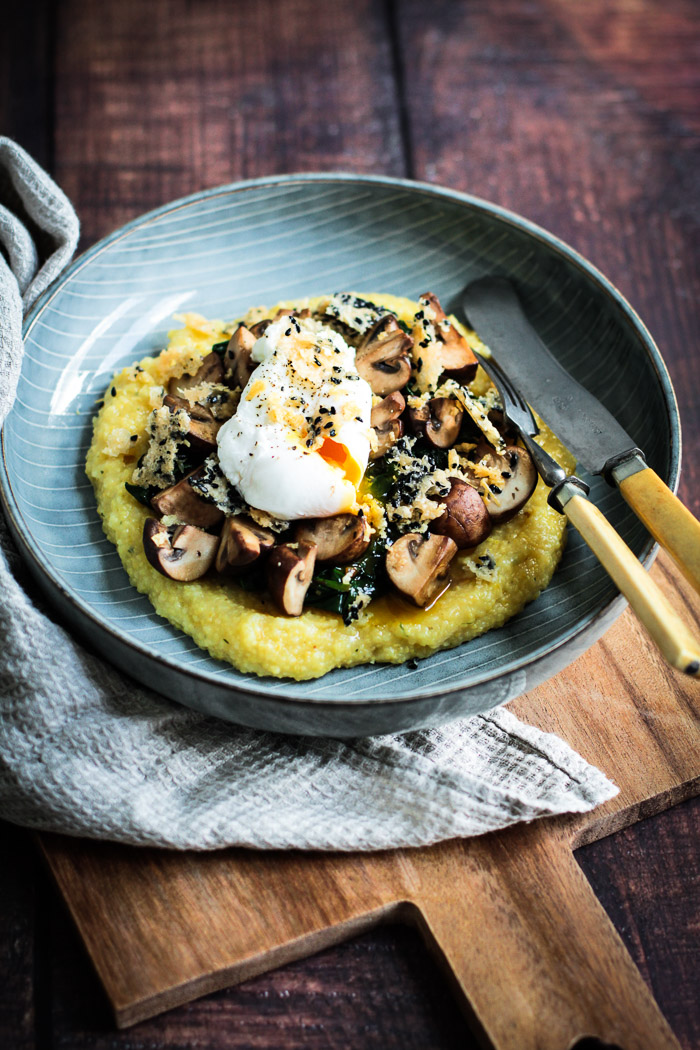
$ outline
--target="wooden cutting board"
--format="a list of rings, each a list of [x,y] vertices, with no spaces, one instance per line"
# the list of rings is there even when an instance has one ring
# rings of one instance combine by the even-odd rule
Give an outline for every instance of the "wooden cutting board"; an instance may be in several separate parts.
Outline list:
[[[124,1026],[341,941],[386,919],[415,924],[446,969],[474,1027],[499,1050],[566,1050],[581,1036],[595,1036],[628,1050],[679,1047],[572,854],[574,849],[696,794],[700,783],[700,684],[669,670],[659,658],[634,618],[627,612],[600,642],[562,674],[511,705],[516,714],[545,730],[556,732],[618,784],[621,794],[591,814],[540,821],[470,840],[456,840],[428,848],[361,855],[231,850],[202,854],[133,848],[46,835],[39,841],[113,1006],[117,1025]],[[651,572],[676,606],[700,634],[700,600],[664,556]]]

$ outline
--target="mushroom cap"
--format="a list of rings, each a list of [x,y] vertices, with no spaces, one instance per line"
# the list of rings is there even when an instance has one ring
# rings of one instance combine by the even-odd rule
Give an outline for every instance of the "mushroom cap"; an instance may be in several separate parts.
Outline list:
[[[431,533],[425,534],[409,533],[396,540],[386,553],[386,567],[389,578],[394,586],[402,595],[421,608],[427,608],[434,603],[449,586],[449,564],[459,548],[450,537]]]
[[[401,329],[396,318],[390,314],[381,318],[366,334],[358,346],[356,352],[355,361],[357,370],[361,377],[367,381],[375,394],[384,397],[399,390],[407,384],[411,375],[411,364],[408,353],[412,345],[412,338]]]
[[[395,391],[384,397],[383,400],[374,406],[371,411],[370,423],[373,428],[378,428],[387,423],[395,421],[403,412],[406,406],[406,402],[402,393]]]
[[[147,518],[144,524],[143,537],[144,552],[150,564],[166,577],[182,582],[193,581],[203,576],[213,564],[219,543],[219,538],[191,525],[181,525],[172,530],[153,518]]]
[[[251,356],[252,349],[258,337],[242,323],[235,330],[230,339],[225,353],[226,373],[233,381],[236,386],[245,387],[256,366],[252,361]]]
[[[445,496],[436,498],[435,501],[444,505],[445,509],[442,515],[431,522],[431,531],[436,534],[449,536],[460,550],[474,547],[486,539],[492,529],[492,520],[483,499],[473,487],[458,479],[452,478],[449,493]]]
[[[186,373],[178,377],[171,377],[167,385],[167,393],[172,396],[182,396],[182,391],[195,388],[204,383],[220,383],[224,378],[224,367],[218,353],[211,352],[202,359],[199,369],[193,374]]]
[[[373,447],[370,453],[370,460],[373,461],[380,458],[385,455],[404,433],[404,426],[402,420],[398,419],[373,428],[376,441],[376,447]]]
[[[267,329],[274,321],[270,318],[265,318],[250,326],[249,330],[254,336],[256,340],[262,336]]]
[[[304,600],[313,577],[313,572],[316,559],[316,546],[302,543],[291,544],[281,544],[273,548],[267,562],[267,581],[270,594],[280,610],[289,615],[298,615],[302,613]]]
[[[220,542],[215,561],[216,570],[221,573],[243,569],[257,560],[274,546],[275,538],[274,533],[257,525],[252,519],[242,516],[230,516],[225,519],[222,529]]]
[[[213,504],[201,499],[189,483],[190,478],[201,473],[201,466],[187,474],[174,485],[162,491],[151,499],[151,505],[160,516],[173,515],[183,522],[190,524],[207,528],[218,524],[224,516],[223,512]]]
[[[356,560],[367,550],[371,539],[371,530],[366,517],[362,514],[343,513],[335,516],[299,522],[295,528],[294,539],[302,545],[316,545],[316,563],[323,564],[344,565]]]
[[[459,402],[454,398],[439,397],[431,399],[426,403],[418,408],[410,409],[408,413],[414,433],[422,435],[433,447],[444,449],[452,447],[458,440],[464,412]]]
[[[375,434],[376,444],[370,453],[370,460],[376,460],[386,454],[389,450],[404,433],[404,425],[400,417],[407,405],[403,394],[395,390],[372,408],[370,422]]]
[[[528,450],[516,445],[509,445],[502,454],[490,452],[482,458],[486,464],[499,470],[502,474],[504,482],[501,492],[494,492],[495,499],[489,499],[486,505],[489,516],[494,524],[502,524],[512,519],[528,501],[536,488],[538,477],[537,470]]]

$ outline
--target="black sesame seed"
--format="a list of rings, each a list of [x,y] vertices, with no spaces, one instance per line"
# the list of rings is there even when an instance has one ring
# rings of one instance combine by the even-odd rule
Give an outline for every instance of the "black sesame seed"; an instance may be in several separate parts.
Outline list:
[[[114,398],[116,395],[116,390],[114,386],[111,389],[111,394]]]

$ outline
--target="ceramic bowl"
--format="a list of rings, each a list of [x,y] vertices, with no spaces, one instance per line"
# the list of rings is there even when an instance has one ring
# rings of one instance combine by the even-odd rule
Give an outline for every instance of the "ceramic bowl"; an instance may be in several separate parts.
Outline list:
[[[412,666],[370,665],[338,671],[306,683],[244,675],[212,658],[152,610],[148,599],[135,591],[103,532],[83,466],[96,404],[115,370],[163,347],[173,314],[186,309],[232,320],[250,305],[347,289],[379,289],[414,298],[427,289],[435,290],[449,310],[457,308],[459,292],[469,280],[490,272],[514,279],[534,324],[555,355],[612,410],[646,453],[650,464],[673,489],[678,481],[680,442],[677,409],[670,381],[658,350],[633,310],[601,274],[562,242],[523,219],[486,202],[432,186],[385,178],[311,174],[256,180],[209,191],[169,204],[125,226],[81,256],[39,302],[26,320],[26,350],[16,402],[2,434],[2,492],[9,523],[35,577],[54,602],[62,619],[112,662],[158,692],[197,709],[252,727],[315,735],[375,735],[439,723],[492,708],[529,689],[563,668],[597,639],[624,607],[613,584],[575,532],[549,588],[501,629]],[[652,541],[616,491],[592,477],[592,497],[642,560],[651,558]]]

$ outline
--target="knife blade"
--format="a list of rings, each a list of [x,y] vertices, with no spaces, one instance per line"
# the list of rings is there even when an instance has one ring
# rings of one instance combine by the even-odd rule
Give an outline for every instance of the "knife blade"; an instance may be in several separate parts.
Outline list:
[[[505,278],[485,277],[469,285],[463,294],[463,308],[470,325],[493,352],[497,360],[527,400],[588,471],[595,474],[605,474],[609,461],[625,455],[632,456],[639,451],[634,440],[601,402],[567,372],[550,352],[528,320],[513,286]]]
[[[515,289],[505,277],[487,276],[470,283],[462,294],[462,305],[465,317],[527,400],[588,471],[605,476],[620,492],[654,538],[669,552],[692,585],[700,592],[700,523],[647,464],[643,454],[629,434],[597,398],[564,369],[542,341],[525,314]]]

